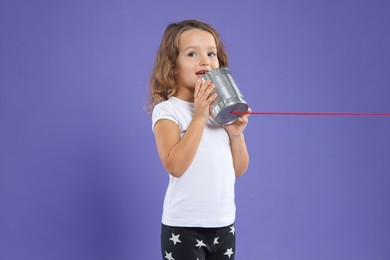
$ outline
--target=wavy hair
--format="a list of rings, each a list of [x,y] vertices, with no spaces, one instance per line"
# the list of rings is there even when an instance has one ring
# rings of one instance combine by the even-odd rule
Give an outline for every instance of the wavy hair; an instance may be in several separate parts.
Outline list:
[[[217,31],[209,24],[196,20],[186,20],[178,23],[172,23],[168,25],[164,33],[158,50],[154,68],[151,75],[149,86],[149,96],[146,105],[146,112],[150,115],[157,104],[168,99],[170,97],[175,95],[177,91],[177,87],[175,75],[176,62],[179,52],[179,36],[185,31],[192,29],[198,29],[206,31],[212,34],[216,42],[217,56],[220,67],[227,67],[228,65],[227,53],[225,48]]]

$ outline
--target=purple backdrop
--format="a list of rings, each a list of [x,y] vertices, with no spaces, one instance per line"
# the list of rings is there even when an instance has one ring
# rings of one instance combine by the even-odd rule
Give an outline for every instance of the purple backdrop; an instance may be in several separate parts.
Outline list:
[[[0,260],[160,259],[159,238],[162,203],[168,179],[158,158],[151,129],[151,120],[143,111],[149,77],[162,33],[168,23],[189,18],[201,19],[214,25],[221,34],[230,55],[230,67],[240,88],[254,111],[381,112],[390,114],[390,4],[389,0],[357,1],[350,0],[318,1],[192,1],[170,0],[158,2],[121,0],[115,1],[102,0],[40,1],[0,0]],[[237,180],[237,259],[312,260],[385,260],[390,259],[390,118],[253,116],[246,132],[251,161],[249,170],[245,176]]]

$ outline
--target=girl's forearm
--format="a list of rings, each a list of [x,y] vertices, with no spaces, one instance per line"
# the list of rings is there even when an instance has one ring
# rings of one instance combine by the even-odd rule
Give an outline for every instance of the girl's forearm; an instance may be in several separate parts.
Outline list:
[[[246,145],[244,134],[242,134],[236,137],[232,138],[231,137],[230,144],[232,153],[234,169],[235,171],[235,175],[238,177],[243,175],[246,171],[248,167],[249,163],[249,156]]]

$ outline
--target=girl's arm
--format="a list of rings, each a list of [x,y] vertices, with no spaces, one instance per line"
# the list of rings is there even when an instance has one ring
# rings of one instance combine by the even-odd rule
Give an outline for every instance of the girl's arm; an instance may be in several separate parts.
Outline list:
[[[229,135],[234,168],[236,177],[241,177],[246,171],[248,167],[249,161],[249,157],[243,132],[248,122],[249,113],[242,117],[232,124],[224,126]]]
[[[191,163],[196,153],[203,133],[204,123],[198,120],[193,120],[187,130],[186,134],[180,140],[179,127],[175,122],[163,119],[156,123],[154,132],[159,156],[166,170],[174,177],[181,177],[184,173]]]
[[[160,120],[155,124],[154,131],[158,153],[165,168],[173,177],[181,177],[190,165],[196,153],[202,137],[203,131],[209,117],[209,107],[213,100],[217,97],[216,94],[209,96],[215,86],[209,81],[202,83],[200,80],[196,82],[194,97],[195,112],[194,117],[187,130],[184,136],[180,138],[179,128],[177,124],[172,121],[164,119]]]

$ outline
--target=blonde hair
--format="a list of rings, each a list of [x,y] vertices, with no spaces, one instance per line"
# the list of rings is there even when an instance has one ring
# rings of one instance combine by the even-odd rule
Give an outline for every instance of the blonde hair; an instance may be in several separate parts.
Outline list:
[[[186,20],[178,23],[172,23],[168,25],[164,33],[159,47],[155,64],[151,77],[149,85],[149,97],[146,106],[146,110],[148,114],[151,114],[155,105],[166,100],[170,97],[175,95],[177,91],[177,86],[175,76],[175,70],[176,62],[179,52],[179,36],[185,31],[192,29],[198,29],[206,31],[212,34],[216,43],[218,61],[220,67],[227,67],[228,63],[226,50],[217,31],[213,27],[206,23],[196,20]]]

